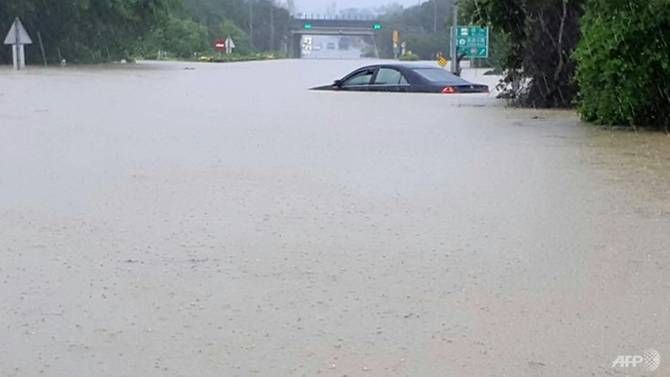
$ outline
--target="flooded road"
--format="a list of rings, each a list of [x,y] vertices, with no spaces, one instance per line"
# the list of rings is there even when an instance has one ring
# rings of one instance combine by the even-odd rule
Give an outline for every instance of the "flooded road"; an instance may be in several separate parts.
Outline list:
[[[670,372],[670,138],[663,135],[614,132],[583,126],[573,112],[508,109],[490,97],[309,92],[306,88],[331,82],[360,65],[361,61],[278,61],[219,65],[183,63],[144,64],[134,67],[78,68],[0,73],[0,376],[429,376],[586,376],[663,375]],[[618,355],[638,355],[653,347],[665,358],[658,371],[611,368]]]

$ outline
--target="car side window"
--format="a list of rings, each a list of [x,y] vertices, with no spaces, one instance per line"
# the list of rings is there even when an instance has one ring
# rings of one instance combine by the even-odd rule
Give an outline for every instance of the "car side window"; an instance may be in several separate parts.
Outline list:
[[[395,69],[389,68],[380,68],[375,79],[375,85],[403,85],[408,83],[402,73]]]
[[[360,86],[365,85],[369,85],[373,76],[374,72],[373,70],[368,70],[357,73],[348,79],[343,83],[343,87]]]

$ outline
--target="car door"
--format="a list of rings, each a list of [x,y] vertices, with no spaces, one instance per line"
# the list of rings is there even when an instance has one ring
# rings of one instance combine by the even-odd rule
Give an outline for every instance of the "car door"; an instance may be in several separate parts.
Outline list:
[[[369,91],[372,83],[373,78],[377,70],[377,69],[372,67],[368,68],[362,69],[353,73],[344,79],[341,83],[339,87],[340,90],[353,91]]]
[[[394,92],[402,92],[407,91],[409,85],[407,80],[402,73],[398,69],[387,67],[380,67],[377,71],[369,90],[373,91]]]

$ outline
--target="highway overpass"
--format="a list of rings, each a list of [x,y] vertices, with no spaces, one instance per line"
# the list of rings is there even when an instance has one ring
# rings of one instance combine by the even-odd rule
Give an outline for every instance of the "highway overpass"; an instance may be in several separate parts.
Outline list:
[[[294,18],[291,24],[289,53],[291,58],[302,58],[305,48],[309,47],[303,45],[303,36],[339,36],[360,37],[365,39],[375,49],[375,55],[378,55],[375,36],[382,28],[382,24],[379,20],[343,19],[298,18]]]

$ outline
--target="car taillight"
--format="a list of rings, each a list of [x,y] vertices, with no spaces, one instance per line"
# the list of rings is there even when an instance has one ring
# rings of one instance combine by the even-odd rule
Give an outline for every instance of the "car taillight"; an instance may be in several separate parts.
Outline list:
[[[456,89],[453,87],[452,86],[448,86],[448,87],[443,88],[442,93],[445,94],[451,94],[456,93]]]

